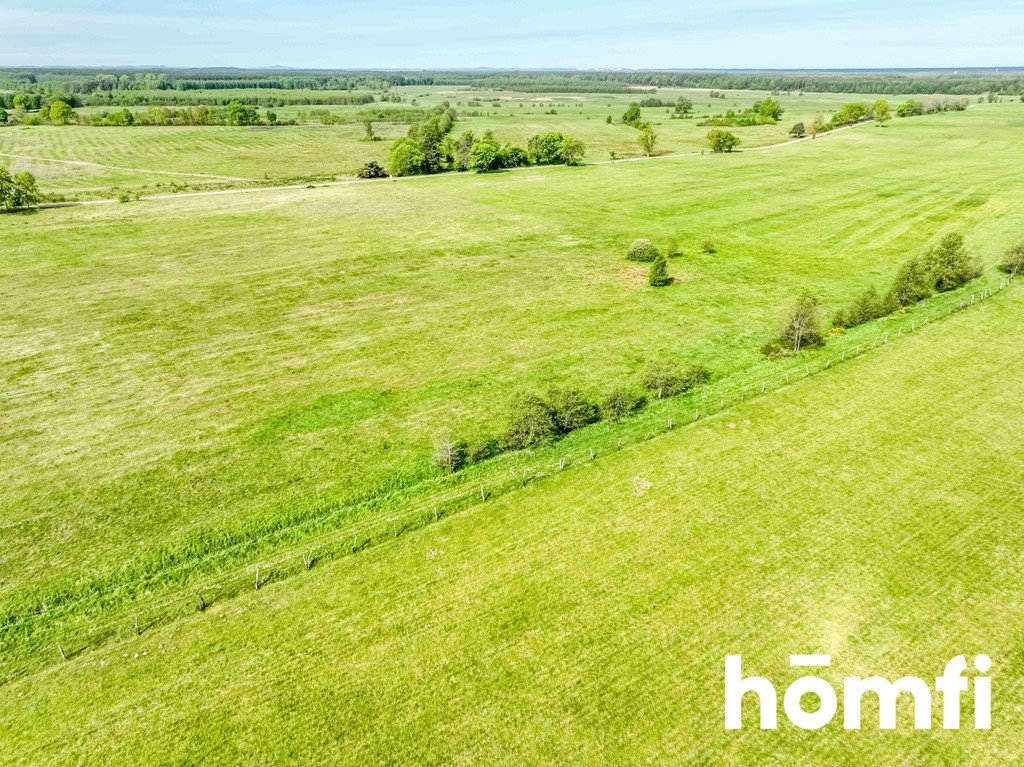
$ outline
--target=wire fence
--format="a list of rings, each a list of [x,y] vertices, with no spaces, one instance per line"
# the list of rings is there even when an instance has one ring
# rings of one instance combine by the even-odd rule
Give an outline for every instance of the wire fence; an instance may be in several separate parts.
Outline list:
[[[561,442],[544,450],[505,455],[448,479],[452,483],[414,502],[402,504],[387,514],[351,514],[314,538],[275,546],[272,554],[257,555],[261,541],[242,541],[211,556],[198,567],[190,561],[179,564],[183,578],[176,581],[168,571],[161,573],[162,588],[146,583],[128,584],[121,594],[71,601],[52,611],[46,606],[0,628],[0,658],[7,656],[0,684],[28,672],[34,666],[70,657],[111,640],[129,638],[188,613],[205,610],[233,596],[296,575],[325,561],[354,556],[443,520],[463,510],[492,500],[535,481],[674,430],[690,427],[739,404],[768,395],[924,330],[936,321],[979,304],[1007,289],[1014,279],[1010,276],[966,291],[937,295],[899,316],[885,318],[832,338],[824,350],[807,359],[770,362],[725,376],[699,392],[676,398],[657,400],[646,412],[618,423],[574,432]],[[225,566],[234,547],[256,550],[246,566]],[[108,620],[96,621],[104,613],[112,616]]]

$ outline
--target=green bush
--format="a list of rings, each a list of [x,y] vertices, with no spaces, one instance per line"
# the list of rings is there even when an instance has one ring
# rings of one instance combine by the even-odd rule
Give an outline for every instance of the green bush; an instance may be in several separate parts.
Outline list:
[[[589,400],[581,390],[571,387],[552,387],[548,393],[548,401],[553,412],[556,425],[560,433],[565,434],[600,420],[600,412],[598,406]]]
[[[666,286],[672,283],[673,279],[667,272],[667,262],[664,256],[659,253],[651,264],[648,277],[648,282],[651,287],[659,287]]]
[[[885,303],[872,285],[858,295],[851,304],[848,310],[837,314],[834,324],[840,327],[854,327],[871,321],[887,314]]]
[[[1024,243],[1020,243],[1007,251],[999,266],[1002,271],[1014,275],[1021,274],[1024,270]]]
[[[706,254],[713,254],[717,252],[716,246],[714,244],[710,239],[706,239],[702,244],[702,252]]]
[[[913,305],[930,296],[933,291],[930,281],[930,274],[923,260],[918,257],[913,257],[902,264],[895,276],[885,301],[887,311],[893,311],[899,308]]]
[[[631,387],[623,386],[612,391],[601,403],[601,412],[604,417],[612,421],[617,421],[644,408],[648,402],[646,396],[637,392]]]
[[[474,464],[487,460],[499,454],[502,448],[501,442],[493,437],[488,436],[473,444],[470,449],[469,453],[468,462]]]
[[[533,394],[520,394],[514,398],[510,406],[505,441],[511,449],[522,449],[532,447],[554,439],[560,433],[552,406],[540,397]]]
[[[648,364],[641,373],[641,383],[645,389],[651,391],[656,399],[674,396],[684,393],[699,385],[707,382],[710,378],[710,372],[705,366],[698,364],[692,365],[684,370],[674,362],[662,362]]]
[[[653,262],[660,254],[656,246],[648,238],[640,238],[633,241],[627,252],[627,259],[638,262]]]
[[[388,177],[387,171],[374,161],[367,162],[358,172],[357,176],[362,179],[371,179],[384,178]]]

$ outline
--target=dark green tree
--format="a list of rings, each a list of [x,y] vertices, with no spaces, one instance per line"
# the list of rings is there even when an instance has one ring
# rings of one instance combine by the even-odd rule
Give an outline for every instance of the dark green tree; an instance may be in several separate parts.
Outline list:
[[[651,264],[648,276],[648,282],[651,287],[659,287],[666,286],[672,283],[673,278],[668,275],[667,266],[667,262],[664,256],[659,253]]]
[[[629,105],[622,117],[623,124],[627,125],[634,126],[640,123],[642,119],[642,115],[640,105],[634,102]]]
[[[490,171],[501,167],[501,147],[494,141],[485,139],[475,142],[470,151],[469,166],[470,169],[479,173]]]

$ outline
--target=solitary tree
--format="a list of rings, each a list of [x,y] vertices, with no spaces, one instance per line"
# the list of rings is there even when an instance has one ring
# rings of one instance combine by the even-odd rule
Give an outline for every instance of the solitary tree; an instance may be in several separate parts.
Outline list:
[[[682,96],[677,99],[675,109],[676,113],[683,115],[689,114],[693,109],[693,103],[691,99]]]
[[[790,132],[790,136],[798,139],[803,137],[806,135],[806,131],[805,126],[803,122],[798,122],[791,128]]]
[[[357,173],[357,177],[364,179],[371,179],[384,178],[388,177],[388,173],[375,161],[369,161]]]
[[[706,138],[713,152],[719,153],[724,152],[731,152],[742,142],[739,138],[730,132],[718,129],[713,129],[707,134]]]
[[[639,123],[642,118],[641,110],[639,104],[634,102],[629,105],[622,117],[622,122],[627,125],[633,126]]]
[[[371,142],[376,140],[375,131],[374,133],[373,123],[371,119],[365,119],[363,122],[365,135],[364,137],[366,141],[370,141]]]
[[[822,337],[821,305],[819,300],[810,293],[804,293],[792,306],[787,312],[783,326],[782,339],[791,344],[794,352],[799,352],[803,347],[814,344],[820,341]]]
[[[657,138],[656,133],[651,126],[646,126],[640,130],[637,140],[641,148],[648,157],[652,155]]]

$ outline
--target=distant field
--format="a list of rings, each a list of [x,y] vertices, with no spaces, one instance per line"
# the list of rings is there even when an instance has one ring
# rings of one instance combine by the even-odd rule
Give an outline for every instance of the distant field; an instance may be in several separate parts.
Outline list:
[[[366,161],[386,162],[392,141],[409,131],[406,123],[374,122],[374,130],[382,141],[366,142],[362,124],[318,125],[314,121],[304,125],[254,129],[223,126],[118,128],[29,126],[0,129],[0,153],[24,156],[0,160],[15,170],[27,169],[36,174],[44,191],[85,198],[109,196],[112,188],[156,192],[175,184],[201,186],[218,180],[186,175],[175,178],[144,171],[202,174],[260,181],[310,177],[351,177]],[[768,94],[750,91],[722,91],[726,98],[709,98],[710,91],[662,89],[650,94],[532,94],[448,88],[405,87],[393,89],[406,101],[356,106],[287,106],[273,109],[283,121],[321,110],[353,117],[367,110],[430,107],[448,99],[463,115],[454,132],[493,130],[498,139],[524,145],[532,134],[559,130],[579,137],[588,145],[587,160],[608,160],[612,151],[619,157],[638,156],[637,131],[618,122],[630,102],[650,96],[673,102],[683,94],[694,101],[694,119],[670,119],[670,108],[644,108],[644,118],[653,122],[659,137],[657,153],[689,152],[702,150],[708,128],[697,125],[703,115],[747,108]],[[732,129],[748,147],[783,142],[795,121],[809,122],[818,114],[828,115],[844,102],[875,99],[870,96],[807,93],[778,95],[787,111],[779,125]],[[49,163],[46,159],[96,163],[117,169]],[[81,110],[84,117],[99,110],[94,107]],[[604,121],[609,114],[616,122],[610,125]],[[210,91],[220,99],[224,92]]]
[[[549,478],[417,532],[145,632],[0,687],[0,761],[11,766],[92,762],[119,765],[318,763],[450,765],[681,764],[1006,765],[1024,758],[1024,716],[1018,704],[1022,666],[1020,478],[1024,348],[1018,337],[1024,296],[1018,287],[855,361],[701,423]],[[786,665],[790,652],[831,652],[834,665],[823,673],[838,689],[843,674],[935,677],[944,658],[985,652],[993,655],[993,731],[914,731],[904,706],[897,731],[844,732],[838,720],[819,732],[754,730],[752,705],[744,732],[726,732],[722,725],[722,663],[729,652],[744,654],[745,669],[775,679],[781,691],[799,673]],[[137,314],[142,293],[157,289],[141,267],[83,255],[70,262],[39,255],[33,264],[88,279],[100,267],[134,272],[107,282]],[[907,128],[905,149],[941,144],[943,132],[983,123],[977,114]],[[856,224],[821,226],[823,280],[838,287],[843,263],[826,267]],[[877,182],[913,176],[923,197],[934,183],[935,154],[919,165],[890,159]],[[90,341],[93,363],[116,375],[115,359],[140,358],[109,331]],[[821,152],[848,151],[851,176],[887,154],[867,131],[856,148],[837,142]],[[137,380],[181,414],[201,396],[201,368],[178,399],[155,378]],[[658,332],[645,335],[644,346],[681,331],[635,292],[630,301]],[[325,367],[340,334],[323,328],[320,358],[299,374],[338,381]],[[969,177],[991,191],[984,218],[998,220],[1005,201],[976,159]],[[152,346],[163,332],[203,335],[223,347],[226,336],[183,323],[147,332]],[[392,322],[409,329],[410,294],[383,302]],[[181,283],[180,256],[166,256],[158,268],[162,281]],[[257,400],[266,382],[243,385],[236,368],[225,366],[221,375]],[[723,293],[701,278],[702,306],[713,312]],[[268,291],[250,287],[251,312],[270,310]],[[267,330],[259,346],[298,338],[298,330]],[[183,458],[177,468],[193,487],[205,482]],[[61,386],[60,374],[41,359],[37,373]],[[999,240],[999,228],[982,229],[976,220],[975,240]],[[295,291],[294,272],[277,270],[282,291]],[[72,541],[75,535],[54,518],[50,535]],[[157,517],[167,496],[152,493],[148,514]],[[111,506],[109,525],[127,521],[128,510]],[[75,391],[66,406],[81,413],[86,397]],[[501,256],[502,263],[537,262],[518,252]],[[353,373],[368,368],[353,354],[343,354]],[[462,264],[499,278],[484,260]],[[968,191],[951,178],[941,183],[947,193]],[[93,427],[117,418],[85,412]],[[468,345],[442,365],[471,359]],[[80,323],[77,336],[91,339],[94,323]],[[698,318],[676,305],[683,327]],[[785,232],[800,238],[800,227],[787,217]],[[61,516],[81,517],[51,497]],[[17,545],[46,560],[46,548]],[[723,262],[749,263],[727,250]],[[405,254],[394,270],[414,269]],[[614,170],[621,186],[632,171]],[[758,265],[769,270],[773,250]]]
[[[23,668],[28,653],[50,652],[66,608],[84,628],[104,603],[130,612],[132,601],[305,540],[324,530],[365,525],[407,502],[430,499],[440,480],[430,461],[434,440],[448,428],[472,440],[501,432],[512,393],[572,381],[596,397],[636,377],[646,362],[670,358],[709,365],[718,381],[780,374],[757,350],[774,334],[783,308],[804,287],[817,291],[832,310],[868,284],[883,286],[906,255],[920,252],[945,231],[959,230],[988,268],[1008,245],[1021,241],[1019,172],[1024,107],[1006,104],[862,128],[773,152],[573,168],[544,168],[478,176],[426,177],[380,184],[61,210],[0,217],[6,256],[0,267],[0,412],[5,440],[0,469],[0,616],[43,615],[0,638],[0,672]],[[644,268],[623,261],[624,249],[637,236],[677,240],[683,253],[670,264],[677,284],[658,292],[647,288]],[[516,464],[498,460],[467,473],[464,482],[495,485],[517,477]],[[873,341],[878,328],[832,340],[831,349]],[[587,433],[614,445],[622,430],[604,424]],[[642,429],[662,429],[668,410],[653,408]],[[698,249],[707,237],[718,245],[714,255]]]

